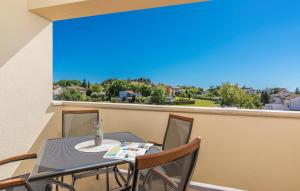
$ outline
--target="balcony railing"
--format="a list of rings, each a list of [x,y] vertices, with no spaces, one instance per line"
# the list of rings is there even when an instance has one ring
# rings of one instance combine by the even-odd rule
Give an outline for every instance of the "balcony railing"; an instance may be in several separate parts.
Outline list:
[[[47,138],[56,137],[61,136],[61,129],[62,119],[61,114],[63,110],[72,110],[99,109],[100,116],[103,120],[103,124],[104,132],[117,132],[128,131],[137,135],[146,140],[152,140],[162,142],[169,114],[172,113],[194,118],[194,124],[191,137],[201,136],[203,141],[201,146],[200,153],[192,180],[193,185],[200,187],[206,184],[217,185],[245,190],[296,190],[300,188],[299,181],[294,177],[299,177],[300,167],[298,164],[300,160],[300,155],[298,151],[300,146],[300,141],[299,137],[300,131],[300,116],[299,112],[284,112],[222,109],[196,108],[165,106],[131,105],[123,104],[83,103],[77,102],[54,102],[49,110],[53,114],[51,119],[32,147],[30,151],[37,151],[41,142]],[[93,190],[94,184],[88,180],[80,186]],[[26,164],[22,164],[17,172],[30,167]],[[288,185],[280,183],[282,182],[288,183]],[[218,188],[222,190],[227,188]]]

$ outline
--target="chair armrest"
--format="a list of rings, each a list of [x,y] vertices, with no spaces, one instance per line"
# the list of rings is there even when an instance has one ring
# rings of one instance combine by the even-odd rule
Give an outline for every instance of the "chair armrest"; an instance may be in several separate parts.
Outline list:
[[[14,179],[9,179],[1,181],[0,182],[0,190],[3,189],[9,188],[12,187],[21,186],[26,184],[26,180],[22,178],[12,178]]]
[[[20,155],[12,157],[2,160],[0,160],[0,165],[6,164],[9,163],[23,160],[32,159],[37,157],[37,154],[33,153],[32,154],[28,154]]]
[[[163,146],[163,144],[152,141],[148,141],[146,142],[154,144],[154,146]]]

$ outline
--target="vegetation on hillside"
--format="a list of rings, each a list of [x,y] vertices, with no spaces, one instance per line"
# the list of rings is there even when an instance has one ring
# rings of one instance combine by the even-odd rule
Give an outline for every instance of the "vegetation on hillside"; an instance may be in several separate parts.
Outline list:
[[[144,78],[139,78],[137,79],[129,79],[125,80],[113,79],[108,79],[100,83],[91,83],[85,80],[80,81],[78,80],[62,80],[54,83],[54,86],[62,89],[56,99],[62,100],[75,101],[111,102],[116,103],[124,102],[142,104],[158,104],[162,105],[167,104],[176,105],[214,107],[218,106],[227,107],[233,107],[242,108],[257,109],[270,102],[270,91],[257,91],[253,93],[246,92],[245,87],[240,87],[238,84],[224,83],[218,86],[212,86],[207,89],[193,86],[178,86],[175,88],[162,83],[158,84],[154,84],[150,79]],[[119,95],[120,91],[130,91],[136,94],[129,99],[120,100]],[[274,88],[272,93],[280,90]]]

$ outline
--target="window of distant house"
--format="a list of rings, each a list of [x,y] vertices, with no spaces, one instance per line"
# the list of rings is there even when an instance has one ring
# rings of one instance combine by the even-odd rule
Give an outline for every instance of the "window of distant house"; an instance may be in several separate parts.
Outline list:
[[[122,103],[149,104],[206,107],[225,107],[274,110],[300,110],[300,101],[294,101],[300,99],[300,80],[299,76],[300,66],[300,25],[299,2],[283,2],[278,0],[272,1],[272,7],[268,2],[254,1],[229,1],[214,1],[112,14],[68,20],[54,22],[54,70],[53,95],[55,100]]]

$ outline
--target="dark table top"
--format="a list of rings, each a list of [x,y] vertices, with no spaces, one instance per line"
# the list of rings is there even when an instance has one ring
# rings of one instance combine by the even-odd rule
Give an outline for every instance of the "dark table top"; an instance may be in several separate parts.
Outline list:
[[[94,153],[82,152],[79,151],[74,148],[78,143],[94,139],[94,136],[82,136],[84,137],[64,138],[52,139],[45,141],[39,152],[36,164],[29,178],[30,182],[31,181],[47,178],[52,178],[86,171],[96,169],[112,166],[120,164],[128,163],[128,161],[112,159],[108,159],[102,158],[107,151]],[[139,142],[144,143],[144,140],[128,132],[122,132],[118,133],[112,133],[104,134],[104,139],[112,139],[120,141],[121,143],[126,142]],[[153,153],[158,152],[158,150],[153,147],[147,153]]]

